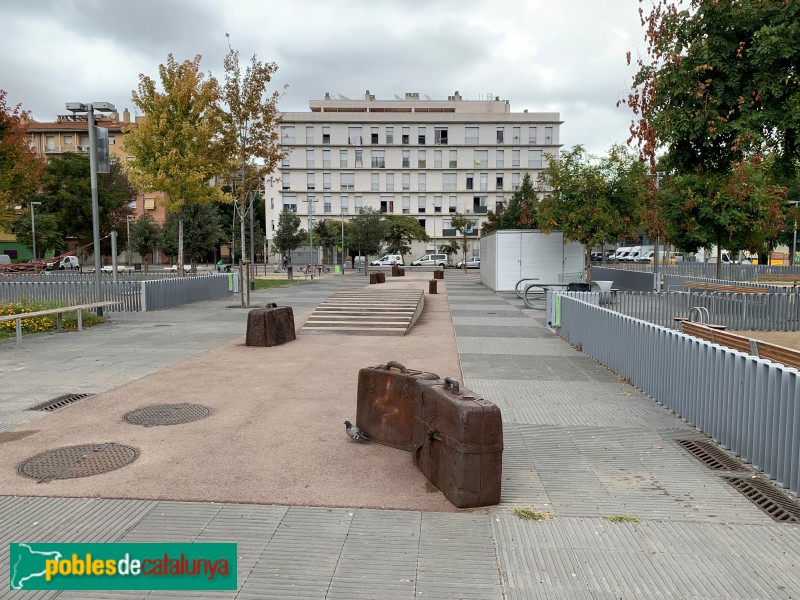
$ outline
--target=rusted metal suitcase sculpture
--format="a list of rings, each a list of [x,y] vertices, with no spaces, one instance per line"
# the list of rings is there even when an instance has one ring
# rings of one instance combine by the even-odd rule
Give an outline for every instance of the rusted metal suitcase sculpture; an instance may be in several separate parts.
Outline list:
[[[439,279],[444,279],[444,270],[440,269],[438,269],[433,271],[433,278],[438,280]]]
[[[378,282],[378,273],[374,272],[373,272],[369,274],[369,283],[372,284],[377,284]]]
[[[441,491],[452,504],[460,508],[485,506],[499,503],[501,492],[503,437],[501,413],[497,406],[460,386],[457,381],[447,378],[442,382],[421,386],[415,397],[412,455],[415,464],[430,482]]]
[[[438,290],[438,280],[434,279],[430,280],[429,281],[429,294],[437,294]]]
[[[399,267],[396,265],[391,265],[391,273],[392,277],[396,277],[400,276],[399,271]]]
[[[385,283],[385,273],[381,272],[377,272],[376,275],[377,283],[380,284]]]
[[[270,303],[265,308],[253,309],[248,314],[246,341],[246,346],[273,346],[283,344],[296,339],[293,311],[292,307],[279,307],[274,303]]]
[[[437,374],[421,371],[408,369],[400,363],[391,361],[386,364],[360,369],[358,379],[356,424],[370,440],[376,441],[401,450],[410,451],[414,421],[414,395],[419,393],[417,383],[441,381]]]

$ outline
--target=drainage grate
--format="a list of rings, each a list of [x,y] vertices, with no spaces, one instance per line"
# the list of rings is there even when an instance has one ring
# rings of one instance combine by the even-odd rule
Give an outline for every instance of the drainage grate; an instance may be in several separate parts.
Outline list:
[[[748,478],[725,478],[728,483],[742,493],[775,521],[786,523],[800,523],[800,505],[796,500],[776,486],[765,480]]]
[[[35,479],[40,483],[48,483],[54,480],[84,477],[99,474],[118,469],[134,461],[139,455],[139,451],[131,447],[114,443],[105,443],[101,444],[91,444],[60,448],[42,453],[27,460],[18,467],[18,472],[23,475]]]
[[[124,420],[130,423],[147,427],[173,425],[191,422],[207,417],[211,412],[209,408],[202,405],[184,403],[180,404],[165,404],[149,406],[127,413],[123,416]]]
[[[711,442],[700,440],[676,440],[676,442],[711,469],[719,470],[740,471],[748,470],[746,466],[738,460],[729,455],[715,444]]]
[[[80,394],[68,394],[60,396],[27,409],[30,410],[52,412],[56,411],[93,395],[90,393],[84,393]]]

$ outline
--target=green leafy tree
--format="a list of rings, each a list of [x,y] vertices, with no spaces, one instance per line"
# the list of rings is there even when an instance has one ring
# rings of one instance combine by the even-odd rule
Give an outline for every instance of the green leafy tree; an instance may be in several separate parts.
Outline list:
[[[424,229],[416,218],[405,215],[396,215],[390,214],[385,216],[385,233],[384,238],[387,252],[399,254],[404,256],[411,251],[411,242],[416,241],[428,242],[430,238]]]
[[[0,89],[0,227],[7,225],[16,217],[15,207],[24,204],[23,200],[37,188],[44,169],[44,162],[35,155],[28,142],[26,135],[26,127],[20,104],[13,108],[6,105],[7,91]]]
[[[350,221],[350,244],[359,250],[359,255],[366,257],[365,272],[365,276],[368,271],[369,256],[379,255],[383,242],[386,236],[386,223],[382,213],[370,207],[366,207],[361,209],[357,215]]]
[[[215,78],[205,76],[200,70],[201,56],[178,64],[170,53],[166,63],[159,66],[160,82],[164,92],[157,91],[157,82],[144,74],[140,75],[138,90],[132,93],[132,101],[145,115],[144,119],[131,127],[124,140],[125,151],[136,159],[130,164],[132,180],[144,191],[162,191],[168,195],[164,206],[178,217],[178,270],[182,275],[184,260],[183,219],[184,209],[187,205],[202,204],[223,199],[222,189],[211,183],[217,175],[224,172],[229,163],[229,153],[221,134],[223,127],[223,114],[219,105],[220,90]]]
[[[50,249],[59,254],[67,248],[64,236],[59,227],[59,216],[37,210],[35,214],[36,236],[36,249],[38,257],[44,257]],[[11,232],[15,235],[18,242],[32,248],[32,227],[30,211],[18,214],[16,219],[11,224]]]
[[[216,211],[211,204],[195,204],[185,206],[182,212],[182,216],[184,236],[184,255],[193,265],[200,261],[208,258],[213,253],[223,234]],[[174,213],[168,212],[162,229],[162,251],[171,256],[176,256],[178,251],[178,244],[179,216]]]
[[[332,254],[336,251],[341,239],[341,223],[337,221],[332,221],[328,219],[323,219],[315,223],[313,234],[317,245],[322,248],[330,249]]]
[[[457,242],[459,250],[462,252],[463,259],[463,267],[466,272],[467,251],[469,247],[468,238],[468,233],[474,228],[476,221],[458,213],[455,213],[451,219],[451,226],[455,229],[457,233],[461,235],[462,239]]]
[[[144,213],[132,223],[131,230],[131,247],[141,256],[144,263],[145,273],[148,269],[147,254],[153,254],[160,247],[161,243],[162,232],[161,227],[148,213]]]
[[[287,255],[291,264],[291,255],[292,251],[300,247],[304,242],[307,236],[306,231],[300,228],[300,218],[293,212],[284,208],[279,217],[278,226],[273,237],[273,247],[278,253]]]
[[[440,250],[448,256],[448,263],[452,262],[451,255],[457,255],[461,250],[461,243],[456,240],[454,241],[448,242],[440,246]]]

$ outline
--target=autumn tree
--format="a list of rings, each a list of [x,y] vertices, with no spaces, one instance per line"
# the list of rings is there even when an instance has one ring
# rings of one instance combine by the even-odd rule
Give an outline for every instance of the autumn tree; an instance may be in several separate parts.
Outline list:
[[[455,242],[462,253],[463,259],[463,267],[466,272],[466,262],[467,258],[466,254],[469,247],[468,238],[468,234],[472,232],[477,220],[473,220],[459,213],[455,213],[451,219],[451,225],[461,237],[461,239]]]
[[[170,53],[166,63],[159,66],[159,75],[162,91],[157,90],[157,81],[140,73],[138,91],[132,91],[132,101],[146,116],[128,129],[124,142],[126,152],[136,159],[130,164],[132,180],[144,191],[161,191],[167,194],[165,208],[177,216],[177,237],[178,273],[183,274],[184,254],[183,209],[188,205],[203,204],[224,198],[221,189],[212,183],[215,177],[224,172],[229,163],[225,145],[221,137],[223,114],[219,106],[220,90],[216,79],[200,72],[201,56],[178,63]]]
[[[35,154],[28,143],[24,115],[19,104],[11,109],[6,103],[7,92],[0,88],[0,227],[9,224],[15,217],[16,207],[23,204],[23,200],[36,189],[43,171],[44,163]]]
[[[315,224],[313,234],[318,246],[324,249],[329,248],[333,256],[335,254],[341,239],[341,222],[328,219],[322,219]]]
[[[184,207],[180,218],[183,222],[184,242],[184,254],[193,265],[206,258],[214,252],[223,234],[215,207],[210,204],[192,204]],[[178,249],[178,225],[179,217],[176,213],[168,212],[162,229],[161,242],[161,248],[167,255],[176,256]]]
[[[411,242],[416,241],[428,242],[430,239],[425,230],[416,218],[406,215],[394,215],[390,214],[385,216],[386,228],[384,238],[387,252],[405,255],[411,251]]]

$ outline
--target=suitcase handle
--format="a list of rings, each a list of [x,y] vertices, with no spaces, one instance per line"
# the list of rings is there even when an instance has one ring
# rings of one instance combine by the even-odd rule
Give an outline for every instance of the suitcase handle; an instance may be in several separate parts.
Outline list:
[[[448,377],[444,378],[444,385],[445,389],[451,389],[458,394],[460,390],[460,385],[458,381]]]
[[[277,308],[277,304],[275,303],[268,303],[266,306],[266,308]]]
[[[400,363],[396,361],[389,361],[386,365],[386,369],[389,370],[392,368],[396,368],[400,370],[401,372],[406,373],[408,372],[407,368],[403,365]]]

